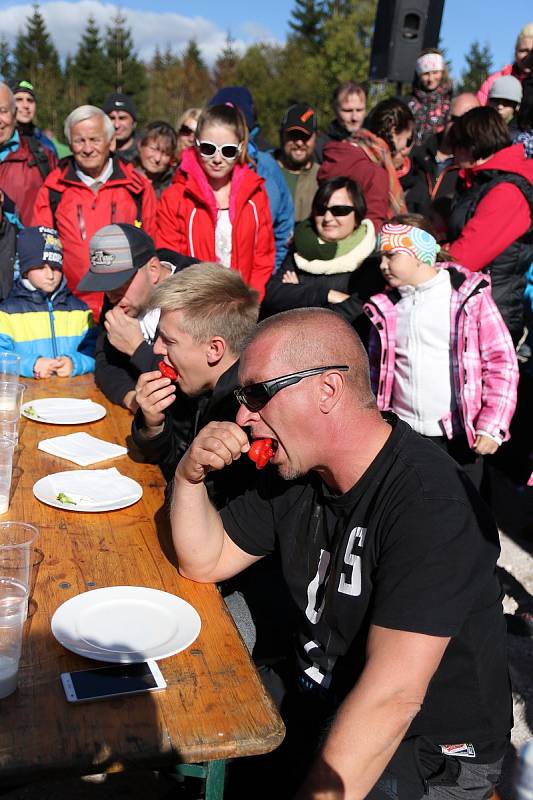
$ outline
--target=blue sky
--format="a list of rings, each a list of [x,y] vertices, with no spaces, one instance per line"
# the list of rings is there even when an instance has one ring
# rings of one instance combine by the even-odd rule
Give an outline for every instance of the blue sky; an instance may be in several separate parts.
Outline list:
[[[234,0],[223,2],[219,0],[197,0],[193,3],[180,0],[171,3],[166,0],[124,0],[118,5],[100,0],[41,0],[41,8],[56,44],[62,56],[75,50],[83,22],[89,13],[93,13],[101,27],[105,26],[119,5],[127,16],[133,31],[138,51],[147,59],[152,55],[156,42],[164,48],[168,42],[179,53],[191,37],[196,38],[207,60],[211,63],[223,45],[228,29],[240,47],[245,47],[252,42],[260,40],[283,42],[287,34],[292,0],[262,0],[253,4],[248,0]],[[529,0],[509,0],[504,11],[501,0],[446,0],[441,35],[442,42],[452,62],[454,77],[458,77],[464,65],[463,58],[472,41],[489,42],[494,56],[494,67],[498,68],[511,60],[517,32],[526,22],[533,22],[533,3]],[[31,2],[17,2],[0,0],[0,32],[13,40],[31,9]]]

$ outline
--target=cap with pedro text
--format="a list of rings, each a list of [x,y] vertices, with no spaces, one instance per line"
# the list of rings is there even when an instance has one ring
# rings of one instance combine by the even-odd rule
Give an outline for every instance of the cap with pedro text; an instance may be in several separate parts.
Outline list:
[[[130,114],[134,120],[137,120],[137,113],[135,104],[133,99],[131,96],[121,93],[111,93],[104,101],[102,109],[108,115],[113,111],[124,111]]]
[[[300,103],[290,106],[285,113],[280,126],[283,132],[297,131],[301,131],[310,135],[317,131],[317,116],[315,110],[307,104]]]
[[[91,239],[89,244],[90,256],[90,265],[89,270],[79,283],[78,290],[88,292],[111,291],[119,288],[129,281],[151,258],[157,256],[153,240],[145,231],[133,225],[124,223],[118,223],[105,226],[98,230]]]

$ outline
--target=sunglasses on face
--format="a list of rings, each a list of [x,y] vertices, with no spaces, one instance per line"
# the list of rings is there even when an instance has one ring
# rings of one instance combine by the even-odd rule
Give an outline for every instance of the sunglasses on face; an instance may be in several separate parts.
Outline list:
[[[240,387],[234,390],[235,397],[240,404],[245,406],[250,411],[255,412],[261,410],[276,393],[289,386],[297,383],[304,379],[330,370],[349,371],[348,365],[333,365],[313,368],[290,374],[273,379]]]
[[[237,145],[233,144],[225,144],[220,146],[212,142],[205,140],[201,141],[197,139],[196,144],[201,157],[207,159],[213,158],[217,152],[226,160],[230,161],[236,159],[242,148],[242,142]]]
[[[328,206],[323,204],[321,205],[315,205],[315,215],[320,216],[324,216],[328,210],[334,217],[344,217],[355,211],[355,207],[348,205],[336,205]]]
[[[190,136],[194,134],[196,130],[194,130],[185,124],[180,127],[178,131],[178,135],[186,136]]]

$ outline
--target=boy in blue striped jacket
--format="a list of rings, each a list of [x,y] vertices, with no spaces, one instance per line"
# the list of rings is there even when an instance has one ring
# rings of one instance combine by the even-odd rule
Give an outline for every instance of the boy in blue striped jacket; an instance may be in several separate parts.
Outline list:
[[[20,274],[7,298],[0,303],[0,350],[17,352],[21,357],[21,375],[25,377],[44,378],[54,376],[67,377],[94,371],[94,352],[97,330],[94,325],[90,311],[85,303],[73,295],[67,286],[63,271],[63,248],[56,229],[41,227],[26,227],[18,235],[17,246]]]

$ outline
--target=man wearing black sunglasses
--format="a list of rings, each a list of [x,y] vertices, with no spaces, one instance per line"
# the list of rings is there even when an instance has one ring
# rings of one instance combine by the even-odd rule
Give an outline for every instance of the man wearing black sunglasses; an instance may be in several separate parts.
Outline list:
[[[215,423],[202,430],[176,468],[171,526],[181,574],[198,581],[220,580],[236,574],[279,547],[285,577],[297,614],[293,652],[277,670],[286,691],[281,708],[287,724],[286,743],[269,759],[249,764],[255,798],[368,798],[372,800],[481,799],[489,796],[500,769],[512,720],[500,589],[494,570],[498,552],[498,533],[488,511],[459,466],[392,414],[381,415],[371,394],[366,353],[352,328],[332,311],[300,308],[263,321],[241,356],[238,423]],[[243,457],[250,445],[243,427],[249,427],[253,438],[271,438],[274,442],[273,469],[267,466],[258,485],[217,513],[208,501],[203,483],[207,474]]]

